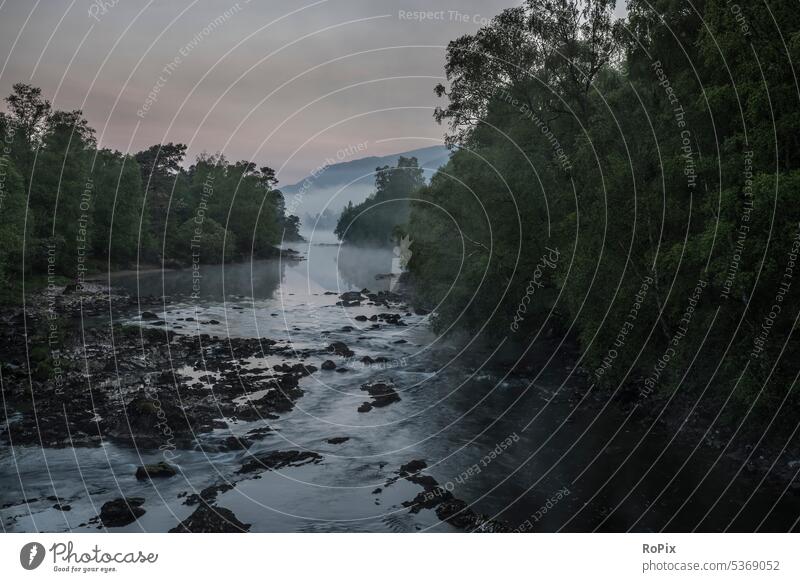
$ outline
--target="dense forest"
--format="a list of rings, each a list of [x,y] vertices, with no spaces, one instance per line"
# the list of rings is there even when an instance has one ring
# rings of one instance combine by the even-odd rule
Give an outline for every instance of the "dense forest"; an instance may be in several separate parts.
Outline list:
[[[0,113],[0,134],[3,140],[0,164],[0,280],[6,292],[25,274],[44,274],[79,279],[91,271],[148,264],[176,267],[248,257],[272,257],[280,240],[298,240],[299,219],[288,215],[272,169],[247,162],[229,162],[221,155],[201,155],[188,168],[184,166],[186,145],[170,143],[155,145],[132,156],[98,147],[94,132],[80,111],[54,111],[39,89],[22,83],[14,85],[13,92],[6,100],[7,113]]]
[[[402,237],[410,216],[410,205],[415,195],[425,183],[423,171],[419,166],[417,158],[400,156],[396,166],[382,166],[375,169],[375,192],[367,197],[366,201],[354,205],[351,201],[342,211],[334,231],[339,239],[354,244],[386,246]]]
[[[449,43],[446,61],[447,84],[435,88],[447,102],[434,116],[449,127],[448,142],[458,148],[449,162],[416,196],[408,228],[413,242],[410,268],[421,302],[436,309],[435,324],[439,329],[486,333],[525,345],[553,331],[576,339],[585,354],[582,362],[595,385],[633,389],[641,403],[652,393],[667,395],[688,376],[692,390],[730,399],[725,415],[737,410],[774,411],[779,404],[797,402],[794,389],[800,345],[793,331],[798,315],[800,283],[793,280],[800,240],[800,113],[796,108],[797,78],[786,74],[800,58],[800,13],[794,3],[732,3],[724,1],[629,0],[626,20],[613,19],[613,0],[527,0],[522,7],[507,9],[478,31]]]

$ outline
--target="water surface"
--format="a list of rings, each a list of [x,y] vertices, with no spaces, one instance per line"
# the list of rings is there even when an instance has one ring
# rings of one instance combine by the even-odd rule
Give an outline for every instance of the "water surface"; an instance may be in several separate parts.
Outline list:
[[[524,365],[513,370],[501,344],[466,350],[463,344],[443,340],[431,330],[427,316],[402,312],[407,326],[370,329],[371,323],[354,319],[387,311],[382,307],[340,308],[336,294],[353,289],[386,290],[393,280],[375,277],[392,270],[392,250],[353,248],[316,240],[313,244],[293,244],[305,261],[273,260],[200,268],[199,278],[189,270],[114,276],[112,283],[142,297],[169,297],[167,304],[149,304],[176,332],[275,339],[299,349],[321,349],[333,341],[344,341],[360,357],[389,357],[392,366],[366,366],[357,361],[339,362],[348,372],[317,372],[300,383],[305,392],[293,411],[268,422],[274,432],[245,452],[215,452],[204,447],[175,453],[181,475],[152,484],[134,479],[136,466],[161,460],[158,451],[148,453],[114,445],[77,450],[17,447],[0,451],[0,502],[3,527],[9,531],[59,531],[93,529],[88,523],[104,502],[124,495],[146,497],[146,514],[129,526],[113,531],[167,531],[195,510],[183,504],[185,495],[231,479],[237,487],[220,495],[217,502],[258,531],[455,531],[428,509],[413,514],[401,505],[422,490],[404,479],[385,486],[404,462],[424,458],[433,476],[477,512],[533,531],[654,530],[789,529],[799,513],[796,494],[746,471],[714,450],[650,424],[588,392],[573,372],[574,355],[555,341],[531,347]],[[313,450],[325,458],[318,464],[262,473],[259,478],[242,480],[235,473],[246,454],[285,449]],[[356,410],[366,398],[359,385],[381,378],[395,382],[402,401],[364,414]],[[240,436],[260,424],[239,422],[224,430]],[[56,510],[45,498],[55,495],[69,503],[71,511]],[[283,357],[249,361],[253,367],[280,364]],[[123,321],[140,325],[138,314],[132,311]],[[328,444],[332,437],[349,437],[343,445]],[[191,324],[186,318],[217,323]],[[309,362],[318,366],[326,355]]]

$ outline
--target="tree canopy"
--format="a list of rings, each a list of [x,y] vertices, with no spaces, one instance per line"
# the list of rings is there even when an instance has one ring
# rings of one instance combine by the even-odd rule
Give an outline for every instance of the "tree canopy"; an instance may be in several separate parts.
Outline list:
[[[417,158],[400,156],[395,167],[383,166],[375,169],[375,192],[367,197],[365,201],[355,206],[351,201],[342,211],[334,232],[340,240],[360,244],[375,244],[384,246],[389,244],[397,237],[399,230],[408,222],[410,209],[410,200],[424,183],[423,171],[418,165]]]
[[[92,270],[132,266],[136,262],[186,265],[196,262],[212,263],[249,257],[272,257],[280,241],[299,239],[299,218],[285,215],[285,205],[272,169],[244,161],[230,163],[222,156],[200,155],[192,165],[185,167],[186,145],[177,143],[156,144],[133,155],[98,148],[93,130],[80,111],[54,111],[39,89],[19,82],[6,99],[7,112],[0,114],[1,151],[0,156],[0,276],[3,286],[13,283],[18,275],[29,273],[78,277]]]
[[[577,338],[582,350],[581,363],[597,385],[632,387],[641,394],[672,390],[687,372],[735,394],[732,401],[764,408],[783,398],[797,371],[798,342],[792,334],[799,290],[791,281],[800,237],[798,84],[789,72],[800,55],[800,13],[786,3],[739,5],[736,12],[724,1],[629,0],[626,20],[614,21],[613,2],[602,0],[527,0],[522,6],[504,11],[488,25],[449,44],[445,69],[448,81],[434,89],[446,102],[434,115],[449,127],[448,142],[459,147],[449,162],[416,197],[408,228],[415,248],[410,267],[420,301],[436,309],[435,322],[440,330],[465,330],[525,344],[555,331]]]

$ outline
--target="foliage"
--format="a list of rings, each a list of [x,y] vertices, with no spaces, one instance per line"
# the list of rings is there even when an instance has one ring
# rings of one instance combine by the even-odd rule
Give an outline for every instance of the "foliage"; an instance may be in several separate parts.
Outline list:
[[[800,287],[795,282],[783,293],[781,285],[791,280],[799,233],[800,123],[792,65],[800,56],[800,15],[785,3],[741,6],[739,15],[723,0],[688,3],[676,0],[629,0],[626,22],[612,21],[613,1],[528,0],[523,6],[506,10],[483,29],[449,43],[445,68],[448,84],[434,90],[448,102],[434,114],[438,121],[450,123],[448,141],[459,148],[412,205],[409,230],[415,246],[410,268],[421,302],[436,309],[436,325],[442,330],[465,330],[527,343],[552,329],[572,334],[582,344],[582,360],[593,382],[605,386],[632,385],[644,396],[655,390],[667,394],[687,372],[729,392],[735,385],[736,402],[749,405],[760,393],[756,409],[777,403],[793,383],[799,354],[792,333]],[[557,266],[542,260],[557,251]],[[780,318],[769,319],[778,304]]]
[[[409,217],[409,201],[424,184],[423,170],[419,168],[417,159],[413,157],[408,158],[401,156],[396,167],[384,166],[376,168],[375,181],[376,191],[363,202],[355,206],[351,201],[343,210],[334,231],[340,240],[358,244],[375,244],[385,246],[389,244],[396,238],[399,231],[407,222]]]
[[[2,139],[0,159],[0,280],[7,288],[19,274],[46,274],[50,277],[80,277],[91,269],[126,267],[140,261],[188,265],[199,258],[204,262],[217,262],[253,256],[264,257],[273,255],[282,236],[297,241],[300,226],[298,217],[284,215],[285,205],[272,169],[247,162],[230,163],[221,156],[201,155],[188,169],[184,167],[186,145],[173,143],[157,144],[133,155],[97,148],[94,132],[80,111],[54,111],[39,89],[19,82],[6,100],[7,112],[0,114],[0,132]],[[196,234],[193,224],[202,224],[201,232]],[[192,247],[195,235],[199,243],[198,250]]]

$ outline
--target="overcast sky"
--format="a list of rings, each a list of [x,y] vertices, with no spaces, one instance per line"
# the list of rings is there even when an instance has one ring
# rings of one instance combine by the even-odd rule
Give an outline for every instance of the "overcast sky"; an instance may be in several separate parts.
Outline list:
[[[443,129],[432,121],[432,109],[440,102],[431,91],[443,74],[444,47],[449,40],[476,30],[482,22],[516,2],[507,0],[160,0],[0,0],[0,95],[8,95],[14,82],[26,82],[41,87],[56,109],[83,109],[102,146],[135,152],[155,143],[173,141],[188,143],[191,157],[202,151],[222,152],[230,159],[245,159],[274,167],[282,184],[294,183],[329,158],[387,154],[441,143]],[[420,11],[444,11],[433,20],[417,21],[409,13]]]

